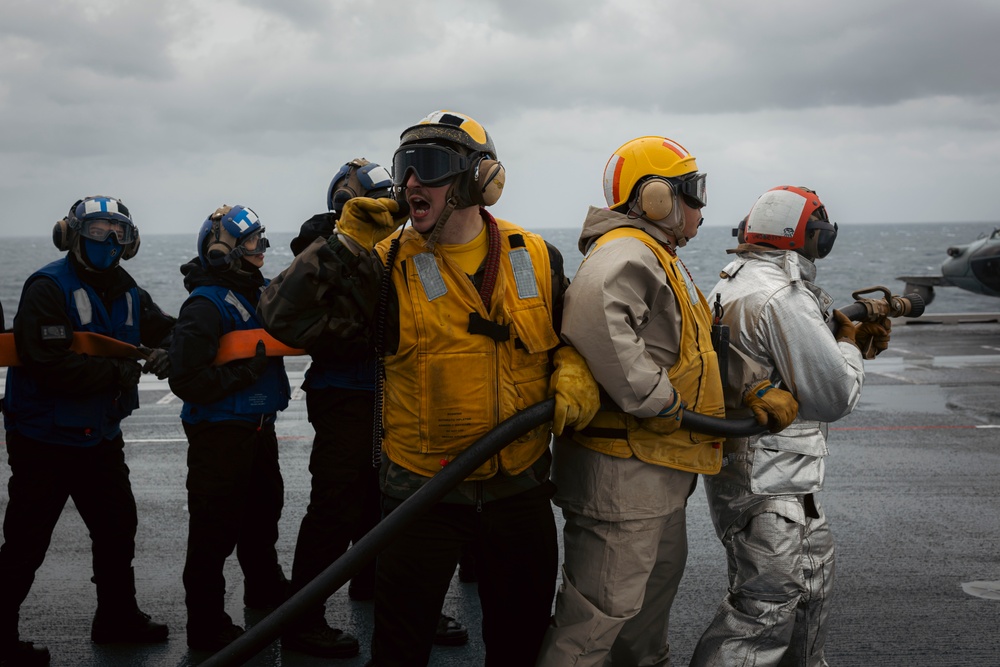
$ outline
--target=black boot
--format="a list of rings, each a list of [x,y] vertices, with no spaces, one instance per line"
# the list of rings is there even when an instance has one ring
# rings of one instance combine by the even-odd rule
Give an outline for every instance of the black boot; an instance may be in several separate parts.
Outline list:
[[[36,645],[31,642],[15,640],[16,641],[0,643],[0,667],[43,667],[50,664],[50,654],[47,648],[40,645]]]
[[[165,641],[169,633],[168,626],[152,621],[150,616],[139,609],[135,597],[134,574],[132,568],[114,577],[94,577],[97,586],[98,608],[92,623],[91,641],[99,644],[110,643],[153,643]]]
[[[244,583],[244,605],[249,608],[261,610],[272,610],[282,605],[293,594],[292,584],[286,577],[279,567],[273,577],[266,581],[253,581],[247,578]]]

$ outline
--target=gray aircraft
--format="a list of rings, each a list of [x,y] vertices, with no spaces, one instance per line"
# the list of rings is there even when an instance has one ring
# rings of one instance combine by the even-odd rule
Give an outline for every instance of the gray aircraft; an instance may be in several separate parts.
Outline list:
[[[996,297],[1000,297],[1000,226],[989,235],[967,244],[952,246],[947,249],[948,258],[941,265],[941,276],[902,276],[896,278],[906,283],[904,291],[907,294],[915,293],[920,295],[926,304],[930,304],[934,297],[934,287],[953,286],[975,293]]]

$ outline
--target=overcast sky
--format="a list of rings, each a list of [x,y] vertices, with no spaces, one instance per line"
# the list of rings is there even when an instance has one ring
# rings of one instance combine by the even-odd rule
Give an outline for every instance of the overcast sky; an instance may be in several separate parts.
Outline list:
[[[772,1],[668,0],[161,0],[0,0],[0,235],[46,235],[77,198],[98,193],[122,198],[143,233],[195,233],[207,214],[223,203],[249,205],[271,231],[293,231],[309,216],[324,210],[328,182],[341,164],[358,155],[388,165],[402,130],[438,108],[459,111],[479,120],[491,134],[508,175],[504,195],[492,212],[531,229],[579,226],[589,204],[604,206],[601,179],[606,160],[621,143],[646,134],[666,135],[686,146],[709,177],[706,225],[734,226],[763,191],[783,183],[812,186],[841,225],[872,222],[991,221],[1000,219],[1000,205],[992,199],[1000,184],[1000,3],[994,0],[919,3],[901,0]]]

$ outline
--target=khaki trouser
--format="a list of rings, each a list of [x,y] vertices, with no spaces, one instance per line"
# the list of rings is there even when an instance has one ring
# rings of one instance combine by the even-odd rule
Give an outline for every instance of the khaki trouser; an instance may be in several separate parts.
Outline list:
[[[670,609],[683,573],[687,555],[685,507],[663,517],[607,522],[565,511],[563,584],[557,596],[555,614],[542,646],[538,667],[612,665],[669,666],[668,626]]]

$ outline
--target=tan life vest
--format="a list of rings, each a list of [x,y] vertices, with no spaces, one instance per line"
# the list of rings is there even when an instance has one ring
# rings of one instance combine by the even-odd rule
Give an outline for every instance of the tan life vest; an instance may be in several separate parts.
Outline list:
[[[596,243],[594,249],[614,239],[630,237],[641,241],[654,252],[662,265],[681,312],[681,335],[678,359],[668,371],[669,380],[682,399],[687,403],[687,410],[718,417],[725,417],[724,399],[717,358],[711,342],[711,315],[705,298],[676,257],[643,231],[629,227],[621,227],[604,234]],[[622,458],[634,456],[647,463],[698,473],[715,474],[721,469],[722,439],[682,429],[666,436],[641,428],[639,419],[622,411],[601,409],[586,428],[572,436],[576,442],[595,451]]]
[[[542,238],[502,220],[497,220],[501,242],[498,273],[488,312],[472,281],[445,253],[428,251],[419,234],[409,228],[402,233],[399,253],[392,271],[392,281],[399,303],[399,344],[396,353],[385,357],[384,451],[394,463],[425,477],[435,475],[442,467],[501,421],[546,398],[551,370],[549,351],[560,342],[552,324],[552,286],[548,251]],[[521,473],[540,457],[549,444],[550,428],[548,423],[529,432],[476,470],[468,480],[489,479],[501,469],[511,475]]]

